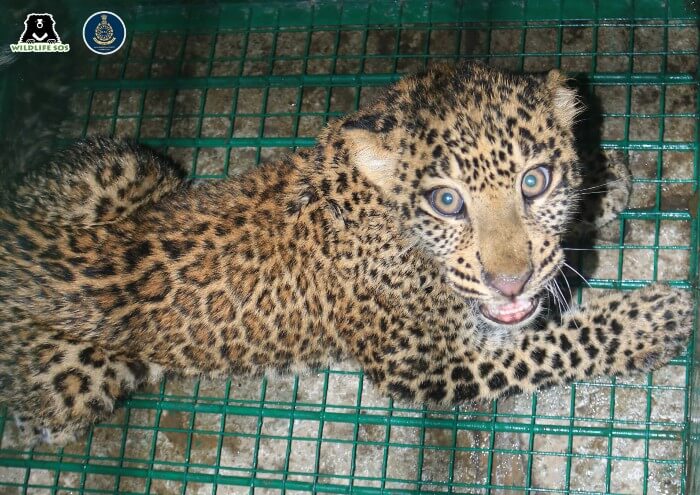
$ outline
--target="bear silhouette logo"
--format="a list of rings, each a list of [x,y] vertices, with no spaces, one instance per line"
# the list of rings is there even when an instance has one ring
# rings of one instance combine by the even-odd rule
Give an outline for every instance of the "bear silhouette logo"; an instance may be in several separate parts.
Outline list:
[[[71,49],[69,44],[63,44],[59,35],[56,29],[56,23],[52,14],[46,13],[31,13],[26,16],[24,23],[24,29],[17,44],[11,44],[10,48],[12,52],[67,52]]]
[[[55,29],[55,21],[52,14],[44,13],[30,13],[24,21],[25,28],[19,39],[19,43],[61,43],[61,40]]]

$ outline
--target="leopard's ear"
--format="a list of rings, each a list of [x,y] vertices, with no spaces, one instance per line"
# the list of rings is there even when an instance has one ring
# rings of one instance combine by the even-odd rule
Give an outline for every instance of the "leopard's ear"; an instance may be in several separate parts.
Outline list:
[[[566,83],[567,79],[563,73],[558,70],[552,70],[547,74],[546,81],[546,85],[552,93],[555,115],[564,126],[569,127],[573,126],[575,120],[582,110],[581,104],[575,90],[567,87]]]
[[[368,179],[376,185],[382,187],[386,184],[394,172],[396,164],[396,151],[390,145],[389,133],[391,129],[387,129],[386,124],[382,124],[382,119],[371,116],[365,116],[355,119],[349,119],[341,125],[341,132],[350,154],[349,159]]]

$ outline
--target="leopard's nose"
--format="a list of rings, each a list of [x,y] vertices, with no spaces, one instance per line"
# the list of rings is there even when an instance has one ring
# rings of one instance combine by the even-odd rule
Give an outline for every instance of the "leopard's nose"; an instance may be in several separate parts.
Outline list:
[[[509,297],[513,297],[521,294],[525,285],[532,275],[532,270],[530,269],[518,275],[509,275],[501,274],[497,275],[487,272],[484,273],[484,278],[486,283],[497,291],[502,295]]]

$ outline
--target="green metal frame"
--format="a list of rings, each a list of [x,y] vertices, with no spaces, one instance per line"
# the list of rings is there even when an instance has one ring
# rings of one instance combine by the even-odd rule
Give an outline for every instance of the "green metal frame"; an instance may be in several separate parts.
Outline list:
[[[636,177],[634,181],[656,189],[653,207],[623,212],[620,222],[620,240],[631,221],[654,222],[653,245],[612,244],[595,248],[619,251],[617,277],[590,281],[593,288],[632,289],[650,281],[623,278],[627,250],[652,251],[651,280],[658,277],[660,251],[686,251],[691,262],[687,276],[670,283],[693,291],[697,281],[698,205],[667,211],[661,204],[663,188],[686,184],[697,194],[700,170],[697,120],[700,113],[700,98],[683,111],[666,111],[666,90],[675,86],[698,86],[697,74],[671,72],[666,65],[670,56],[698,57],[698,47],[669,49],[669,29],[697,27],[699,16],[680,0],[597,1],[500,0],[472,2],[447,1],[318,1],[312,2],[223,2],[202,4],[148,1],[137,4],[116,1],[103,6],[120,14],[127,24],[128,38],[120,53],[110,57],[89,56],[78,34],[84,18],[101,6],[70,5],[72,56],[85,57],[74,83],[79,109],[67,118],[73,129],[59,139],[59,145],[98,129],[111,134],[128,122],[141,141],[173,153],[188,149],[192,176],[207,179],[227,176],[236,165],[231,154],[245,148],[255,164],[271,149],[313,145],[313,137],[300,131],[303,118],[328,119],[342,114],[332,106],[332,92],[341,87],[353,92],[353,109],[361,103],[361,88],[382,87],[400,77],[403,60],[463,59],[462,31],[492,32],[504,29],[519,31],[519,44],[506,52],[495,52],[487,41],[484,52],[471,52],[467,58],[494,60],[514,56],[523,70],[529,57],[546,57],[559,67],[563,56],[590,60],[590,69],[585,75],[592,88],[623,87],[627,102],[624,110],[604,112],[603,118],[623,120],[624,138],[602,141],[602,148],[656,153],[656,171],[651,177]],[[568,414],[550,415],[539,412],[537,395],[533,396],[529,413],[503,412],[496,401],[486,410],[466,406],[447,411],[412,409],[398,405],[370,406],[362,404],[364,388],[370,387],[359,371],[324,371],[320,402],[297,401],[304,379],[289,380],[288,401],[268,397],[269,380],[261,379],[257,397],[239,397],[231,380],[215,394],[201,393],[198,381],[186,395],[172,393],[166,379],[155,393],[138,393],[125,402],[125,421],[95,426],[79,450],[45,449],[18,452],[0,444],[0,468],[18,473],[17,482],[0,482],[0,492],[19,493],[74,491],[80,493],[127,493],[119,489],[121,479],[143,479],[142,490],[129,493],[152,493],[154,480],[178,481],[183,495],[191,485],[211,484],[211,493],[221,493],[224,487],[247,487],[249,494],[259,490],[373,494],[458,492],[463,493],[601,493],[571,488],[572,460],[587,456],[573,451],[576,437],[599,437],[607,441],[607,454],[588,454],[606,464],[605,492],[611,492],[613,463],[625,460],[641,464],[645,481],[652,466],[664,465],[678,475],[692,474],[681,482],[681,494],[700,493],[699,461],[700,435],[690,418],[700,418],[700,392],[691,390],[692,374],[700,372],[700,356],[690,351],[672,362],[685,377],[685,387],[657,385],[651,373],[642,383],[592,382],[572,385]],[[534,489],[531,479],[534,456],[564,457],[566,469],[562,486],[556,489]],[[576,397],[583,386],[609,389],[609,415],[604,419],[576,415]],[[523,486],[498,485],[492,478],[497,455],[523,456],[527,464]],[[455,456],[463,452],[487,456],[487,477],[481,482],[455,482]],[[652,420],[652,398],[662,392],[675,392],[685,400],[683,422]],[[616,418],[615,399],[621,390],[637,390],[645,395],[644,421]],[[324,447],[343,444],[351,452],[346,474],[328,474],[320,471]],[[184,434],[187,439],[183,460],[158,459],[156,438],[160,432]],[[222,448],[233,438],[252,442],[249,465],[236,467],[221,465]],[[388,459],[398,448],[417,453],[417,471],[414,479],[399,478],[390,471]],[[355,475],[358,451],[364,447],[381,449],[383,462],[378,476]],[[577,51],[562,52],[562,30],[576,26],[592,30],[592,45]],[[651,22],[663,31],[663,46],[660,50],[636,51],[633,36]],[[445,480],[424,480],[422,474],[424,456],[434,452],[446,453],[449,460]],[[692,154],[693,176],[665,177],[664,153]],[[658,111],[642,112],[632,108],[632,89],[648,86],[659,88]],[[285,463],[279,470],[258,467],[258,452],[272,441],[285,446]],[[598,32],[601,28],[622,28],[628,33],[627,49],[598,50]],[[536,51],[525,46],[528,30],[554,28],[557,43],[553,50]],[[659,235],[666,221],[689,224],[689,242],[673,246],[662,243]],[[695,121],[694,140],[663,140],[667,119]],[[354,404],[338,404],[328,400],[329,387],[336,379],[358,384]],[[121,432],[116,456],[94,455],[93,444],[107,429]],[[299,443],[307,444],[314,457],[313,470],[300,472],[290,469],[290,456]],[[569,439],[566,453],[537,451],[535,441],[541,435],[559,435]],[[658,121],[658,138],[641,140],[630,137],[632,120]],[[288,109],[268,109],[269,91],[281,88],[296,92],[294,104]],[[133,432],[152,433],[149,454],[131,457],[127,449]],[[615,439],[635,439],[644,442],[644,456],[612,454]],[[393,33],[394,45],[380,53],[367,53],[368,39],[377,30]],[[430,48],[432,31],[455,31],[453,47],[436,55]],[[500,447],[495,440],[504,432],[530,435],[527,450]],[[291,33],[305,39],[298,53],[276,54],[278,37]],[[212,440],[214,455],[205,463],[191,459],[191,446],[203,437]],[[659,459],[650,454],[650,444],[661,440],[678,444],[678,457]],[[176,95],[189,90],[200,100],[198,113],[178,113]],[[229,108],[207,108],[208,91],[232,89]],[[217,52],[217,36],[232,35],[242,43],[236,55],[222,55]],[[423,46],[406,54],[400,42],[403,30],[422,32]],[[202,153],[220,151],[224,163],[216,173],[201,170]],[[393,428],[415,428],[419,440],[401,445],[391,441]],[[465,431],[484,432],[486,445],[458,446],[458,435]],[[601,57],[625,57],[627,70],[607,72],[597,64]],[[323,433],[326,424],[350,424],[353,434],[348,438],[332,438]],[[268,135],[265,121],[280,118],[292,122],[286,135]],[[304,88],[322,88],[321,110],[307,110]],[[187,428],[162,425],[163,412],[180,412],[189,418]],[[246,89],[260,90],[260,109],[240,111]],[[426,430],[443,429],[452,440],[446,445],[426,445]],[[226,131],[216,136],[202,135],[206,118],[227,121]],[[257,134],[241,138],[236,132],[236,120],[257,119]],[[248,55],[247,48],[252,35],[269,39],[269,52]],[[167,92],[167,104],[157,112],[148,109],[149,90]],[[659,69],[651,72],[636,71],[634,59],[659,56]],[[309,421],[319,425],[315,437],[296,436],[295,422]],[[274,419],[288,421],[286,435],[264,433],[263,425]],[[188,55],[188,41],[199,35],[208,46],[207,54]],[[206,414],[219,416],[220,429],[197,428],[197,416]],[[359,433],[366,424],[384,429],[383,440],[364,440]],[[325,52],[311,52],[312,36],[323,32],[331,42]],[[173,135],[173,121],[186,118],[195,123],[189,135]],[[112,490],[91,488],[89,480],[94,474],[113,478]],[[54,472],[53,484],[44,486],[32,482],[33,471]],[[250,428],[232,431],[226,425],[233,418],[251,418]],[[135,109],[120,109],[121,94],[138,95]],[[342,51],[346,35],[358,36],[358,50]],[[202,75],[182,76],[185,63],[199,66]],[[164,127],[152,137],[141,132],[153,121]],[[78,485],[64,485],[64,473],[80,473]],[[13,94],[0,92],[0,108],[8,109]],[[170,53],[159,52],[159,40],[173,40]],[[297,69],[279,74],[275,66],[282,61]],[[143,412],[150,413],[148,425],[131,421]],[[261,66],[263,75],[248,75],[250,64]],[[10,71],[0,81],[0,89],[9,86]],[[640,479],[640,493],[651,494],[646,482]],[[311,63],[325,64],[322,70],[308,70]],[[375,62],[383,68],[377,72],[368,69]],[[5,429],[0,413],[0,440]]]

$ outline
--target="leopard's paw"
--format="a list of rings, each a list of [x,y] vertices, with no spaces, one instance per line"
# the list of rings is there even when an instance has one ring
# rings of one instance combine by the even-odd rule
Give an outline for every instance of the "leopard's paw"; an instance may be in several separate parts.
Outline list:
[[[78,436],[82,434],[86,427],[82,426],[74,428],[67,424],[65,428],[56,428],[43,425],[42,422],[31,416],[24,414],[20,414],[14,413],[15,424],[18,430],[20,443],[30,448],[43,444],[61,447],[76,440]]]
[[[593,153],[589,156],[582,156],[583,167],[586,171],[583,183],[579,190],[581,197],[581,212],[579,217],[572,227],[574,237],[580,239],[588,239],[592,235],[598,239],[614,242],[618,242],[620,233],[618,224],[614,221],[618,216],[628,205],[632,190],[632,178],[625,156],[620,152]]]
[[[619,304],[611,314],[611,327],[619,332],[620,349],[614,371],[623,373],[633,371],[647,372],[658,369],[683,352],[688,342],[692,329],[693,300],[692,292],[671,287],[665,284],[654,284],[640,290],[624,294]]]

